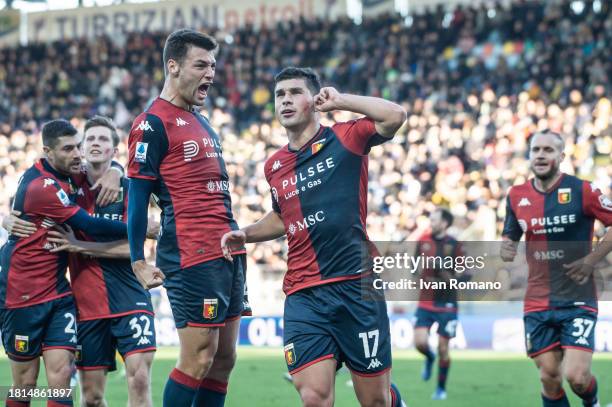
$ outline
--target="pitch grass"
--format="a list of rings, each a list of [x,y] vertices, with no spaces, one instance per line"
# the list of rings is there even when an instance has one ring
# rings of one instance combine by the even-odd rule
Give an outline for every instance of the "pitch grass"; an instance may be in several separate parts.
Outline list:
[[[433,402],[430,397],[435,385],[435,371],[431,380],[425,384],[420,378],[422,359],[415,351],[395,351],[394,356],[393,381],[397,383],[409,407],[435,406],[448,407],[502,406],[517,407],[531,407],[540,405],[538,373],[530,360],[521,354],[484,351],[453,351],[448,387],[448,400]],[[300,406],[299,399],[292,385],[282,378],[286,370],[281,349],[239,347],[238,362],[233,374],[226,406],[231,407],[279,407]],[[153,368],[152,384],[154,405],[161,406],[163,389],[168,374],[175,364],[177,348],[166,347],[158,350]],[[612,354],[595,354],[593,369],[599,381],[601,406],[606,406],[612,402]],[[109,407],[126,406],[127,392],[125,379],[121,374],[120,370],[109,374],[106,395]],[[341,370],[336,379],[336,406],[342,407],[358,405],[349,381],[351,375]],[[11,384],[9,363],[5,356],[0,356],[0,385],[5,386]],[[581,406],[580,401],[568,391],[572,406]],[[40,386],[45,384],[44,372],[41,372]],[[31,406],[45,406],[43,402],[33,402]]]

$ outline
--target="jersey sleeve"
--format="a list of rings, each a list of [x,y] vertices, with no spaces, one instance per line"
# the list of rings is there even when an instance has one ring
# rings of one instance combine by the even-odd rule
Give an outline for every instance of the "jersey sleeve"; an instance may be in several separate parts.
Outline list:
[[[279,205],[278,202],[277,193],[275,189],[272,189],[271,198],[272,204],[272,208],[276,213],[280,215],[281,214],[281,210]]]
[[[373,118],[364,117],[359,119],[335,124],[332,129],[344,146],[354,153],[361,155],[368,154],[371,148],[371,147],[382,144],[390,139],[377,134]]]
[[[28,187],[24,204],[24,212],[49,218],[58,223],[63,223],[79,211],[80,207],[70,200],[68,194],[64,191],[56,180],[52,178],[40,178],[32,181]]]
[[[507,237],[513,241],[519,241],[523,233],[514,211],[512,207],[510,196],[510,192],[509,191],[506,201],[506,215],[502,235],[503,236]]]
[[[585,182],[583,184],[583,209],[586,215],[590,216],[599,220],[606,226],[612,225],[612,200],[601,192],[600,190],[591,183]]]
[[[128,176],[131,178],[137,178],[149,180],[156,180],[160,178],[160,167],[163,159],[167,153],[169,146],[168,139],[163,122],[159,117],[148,113],[144,113],[136,118],[131,128],[128,140]]]

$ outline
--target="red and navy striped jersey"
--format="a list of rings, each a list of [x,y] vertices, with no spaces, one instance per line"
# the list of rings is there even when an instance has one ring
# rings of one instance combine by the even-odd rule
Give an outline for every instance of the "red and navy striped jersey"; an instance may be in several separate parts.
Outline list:
[[[188,267],[223,256],[219,242],[224,233],[238,228],[232,214],[229,179],[226,169],[219,137],[212,128],[207,119],[197,112],[184,110],[163,99],[157,98],[147,110],[135,119],[129,137],[129,158],[128,177],[155,181],[154,194],[162,211],[161,233],[157,248],[157,264],[164,272]]]
[[[47,239],[47,230],[57,224],[61,224],[74,215],[79,209],[72,199],[78,188],[74,180],[55,171],[45,159],[41,159],[26,171],[20,180],[16,195],[14,199],[13,209],[22,212],[21,218],[36,224],[37,231],[24,239],[11,235],[6,244],[2,247],[0,281],[0,305],[4,308],[19,308],[50,301],[70,294],[70,287],[66,277],[67,263],[67,253],[50,253],[49,249],[53,247]]]
[[[446,235],[440,239],[436,239],[430,234],[426,234],[417,241],[417,247],[416,256],[433,257],[437,259],[443,260],[449,257],[455,258],[463,255],[462,247],[458,241],[449,235]],[[418,306],[425,309],[436,312],[457,312],[457,291],[454,289],[440,290],[422,288],[420,292]],[[441,269],[437,268],[424,268],[421,273],[420,278],[429,281],[445,281],[447,275],[441,275]],[[455,270],[449,270],[443,269],[448,272],[451,277],[456,277]],[[438,265],[435,261],[433,265]]]
[[[69,259],[70,280],[76,304],[79,321],[116,317],[141,312],[153,313],[150,295],[137,280],[132,270],[130,259],[97,258],[78,254],[70,254]],[[124,177],[121,181],[121,189],[118,199],[109,205],[102,207],[96,204],[97,192],[90,189],[89,183],[85,182],[77,191],[76,203],[94,217],[98,217],[125,222],[127,213],[127,201],[128,179]],[[96,237],[95,241],[111,241],[117,239],[110,237]],[[93,240],[82,232],[76,231],[79,238],[86,240]]]
[[[372,119],[363,118],[327,127],[321,126],[317,133],[299,150],[293,150],[287,145],[271,156],[265,163],[265,176],[271,188],[273,207],[283,220],[289,244],[288,269],[284,279],[283,290],[288,295],[305,288],[359,277],[363,271],[363,250],[369,241],[366,230],[368,171],[368,154],[370,147],[388,140],[377,134]]]
[[[528,283],[524,307],[525,312],[540,311],[565,306],[580,306],[597,309],[597,297],[593,278],[582,286],[578,286],[566,276],[564,265],[587,255],[591,249],[595,219],[599,219],[605,226],[612,225],[612,202],[590,183],[564,173],[559,181],[545,193],[536,189],[532,180],[520,185],[513,186],[508,193],[506,214],[503,235],[514,241],[519,241],[524,233],[527,244],[527,259],[529,271]]]

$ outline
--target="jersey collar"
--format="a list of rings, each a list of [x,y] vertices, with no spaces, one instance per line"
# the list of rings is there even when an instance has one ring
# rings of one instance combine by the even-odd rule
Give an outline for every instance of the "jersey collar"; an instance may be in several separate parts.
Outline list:
[[[542,191],[538,189],[535,185],[535,178],[531,178],[530,184],[533,190],[538,193],[542,195],[547,195],[557,189],[564,178],[565,177],[565,173],[561,173],[561,175],[559,179],[546,191]]]
[[[55,170],[51,165],[46,159],[42,158],[40,161],[40,165],[44,171],[45,171],[51,174],[58,179],[67,182],[71,181],[70,180],[70,176],[65,175]]]

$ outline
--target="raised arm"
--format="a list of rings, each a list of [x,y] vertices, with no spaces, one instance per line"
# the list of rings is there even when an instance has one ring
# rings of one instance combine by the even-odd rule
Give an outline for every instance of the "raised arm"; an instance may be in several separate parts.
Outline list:
[[[377,133],[384,137],[392,137],[402,125],[406,119],[406,113],[404,109],[397,104],[381,98],[339,93],[334,87],[323,87],[320,91],[314,98],[315,102],[315,107],[318,111],[325,112],[336,110],[343,110],[365,115],[374,120]]]

